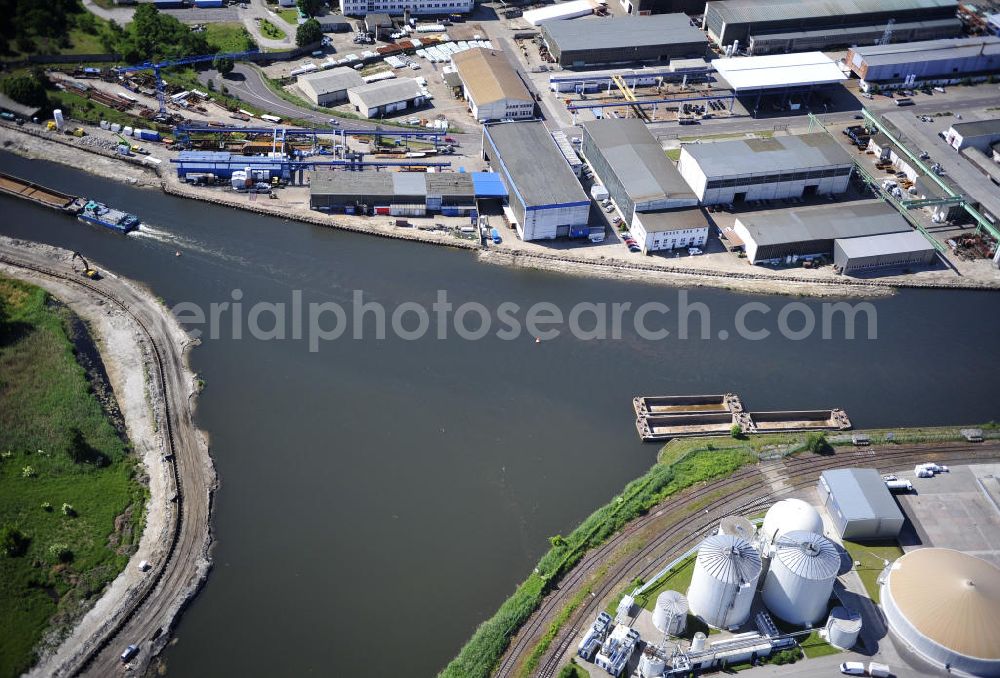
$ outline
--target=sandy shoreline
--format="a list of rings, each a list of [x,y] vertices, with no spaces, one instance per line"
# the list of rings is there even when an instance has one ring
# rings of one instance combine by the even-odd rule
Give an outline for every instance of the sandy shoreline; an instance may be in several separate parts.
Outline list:
[[[992,279],[958,278],[954,279],[894,277],[890,280],[864,280],[849,278],[835,278],[807,270],[775,271],[748,266],[734,270],[731,262],[707,264],[702,260],[692,263],[689,258],[674,262],[658,258],[626,260],[589,254],[586,248],[578,250],[549,249],[534,243],[512,242],[482,250],[475,241],[461,240],[446,234],[396,226],[371,217],[351,218],[320,213],[309,209],[307,199],[249,202],[243,194],[192,186],[179,180],[165,163],[156,168],[144,165],[136,159],[126,160],[81,144],[75,139],[63,139],[35,130],[25,130],[0,124],[0,143],[3,149],[25,157],[48,160],[135,186],[160,189],[170,195],[204,201],[265,215],[376,236],[477,251],[477,259],[484,263],[541,270],[568,275],[611,279],[677,287],[703,287],[723,289],[741,293],[813,297],[871,298],[889,296],[903,288],[1000,290],[1000,273]]]
[[[165,307],[145,287],[103,271],[104,279],[95,285],[128,302],[133,314],[128,314],[95,291],[65,280],[7,263],[0,263],[0,274],[42,287],[84,320],[103,361],[128,434],[128,438],[149,479],[149,500],[146,507],[146,525],[136,550],[125,567],[67,637],[46,636],[39,649],[41,658],[27,676],[73,675],[83,663],[122,623],[133,624],[133,618],[147,617],[154,628],[169,629],[181,607],[198,591],[210,568],[210,503],[217,481],[205,434],[194,427],[191,416],[197,392],[196,379],[187,361],[192,341]],[[13,262],[74,275],[70,251],[0,236],[0,253]],[[134,668],[143,668],[158,650],[147,634],[128,639],[130,643],[146,641]],[[103,655],[122,651],[115,640],[100,652],[88,671],[101,675]],[[182,456],[198,479],[193,485],[173,471]],[[157,362],[147,335],[136,319],[137,314],[156,340],[161,362]],[[153,600],[152,589],[163,590],[163,601],[151,606],[144,601]],[[186,553],[179,551],[178,536],[189,535]],[[183,519],[174,497],[185,491]],[[168,569],[181,571],[174,583],[164,574]],[[138,564],[145,559],[153,567],[147,572],[139,571]],[[173,432],[173,447],[167,437],[169,416]],[[177,463],[166,458],[169,449],[176,450]],[[190,560],[185,566],[178,562],[179,556]],[[163,633],[159,643],[165,643],[169,634]]]

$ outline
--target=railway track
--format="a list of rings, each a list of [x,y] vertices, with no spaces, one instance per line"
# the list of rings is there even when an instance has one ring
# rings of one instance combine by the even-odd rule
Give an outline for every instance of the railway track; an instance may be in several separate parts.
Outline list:
[[[852,450],[828,456],[787,458],[778,463],[745,467],[731,476],[672,497],[664,502],[588,555],[562,580],[518,634],[495,673],[498,678],[514,675],[525,653],[535,645],[541,633],[551,622],[551,616],[577,594],[577,586],[589,576],[605,558],[619,546],[662,516],[721,494],[698,508],[697,521],[682,510],[677,518],[637,552],[618,563],[600,586],[594,589],[586,603],[576,610],[558,635],[535,675],[548,678],[554,674],[577,634],[598,611],[606,597],[636,576],[645,578],[655,573],[663,564],[682,554],[714,527],[722,517],[736,513],[743,514],[761,510],[782,496],[813,483],[821,470],[846,466],[873,465],[885,470],[904,468],[917,461],[940,459],[956,463],[1000,457],[1000,445],[953,444],[942,446],[908,446],[902,449]],[[786,486],[779,491],[761,493],[760,482],[740,488],[749,479],[763,471],[781,469],[780,479]]]
[[[178,447],[175,430],[175,413],[172,408],[164,357],[164,352],[157,341],[154,333],[140,315],[132,310],[129,303],[101,285],[84,278],[75,272],[64,272],[48,267],[13,259],[0,253],[0,262],[85,289],[105,300],[125,314],[135,323],[147,341],[156,372],[153,380],[162,400],[162,415],[156,419],[164,428],[165,460],[169,464],[175,510],[169,513],[168,540],[165,552],[139,586],[128,592],[124,606],[100,628],[70,660],[55,668],[55,675],[78,676],[93,668],[96,660],[135,618],[176,562],[185,517],[186,501],[184,485],[178,463]],[[160,627],[149,640],[153,640],[166,629]],[[126,644],[137,640],[130,637]]]

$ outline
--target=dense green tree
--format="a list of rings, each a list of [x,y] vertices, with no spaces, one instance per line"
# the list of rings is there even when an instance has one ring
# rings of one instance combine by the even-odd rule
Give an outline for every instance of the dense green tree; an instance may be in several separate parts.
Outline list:
[[[310,19],[299,25],[296,34],[296,43],[299,47],[320,42],[323,35],[319,22],[314,19]]]
[[[235,64],[232,58],[217,55],[213,61],[213,68],[221,74],[224,77],[233,71]]]
[[[47,103],[47,96],[44,84],[32,75],[18,75],[3,80],[0,89],[13,100],[29,106],[44,107]]]
[[[297,5],[302,13],[309,17],[317,16],[320,12],[324,4],[323,0],[297,0]]]
[[[173,59],[178,57],[205,54],[211,52],[203,33],[194,33],[188,27],[172,16],[160,13],[154,5],[147,3],[138,5],[131,23],[129,23],[117,45],[117,50],[129,64],[150,60]]]

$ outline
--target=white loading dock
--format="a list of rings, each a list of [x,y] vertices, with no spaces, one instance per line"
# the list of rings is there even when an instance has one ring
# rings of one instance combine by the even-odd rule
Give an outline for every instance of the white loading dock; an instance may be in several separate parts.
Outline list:
[[[753,200],[778,199],[826,194],[838,194],[847,191],[854,160],[836,140],[824,132],[796,136],[739,140],[683,145],[677,168],[703,205],[727,204]]]
[[[408,78],[402,78],[381,81],[350,88],[347,91],[348,99],[358,113],[368,118],[382,117],[423,105],[427,99],[424,91],[415,80]]]
[[[300,76],[297,81],[297,86],[311,103],[320,106],[327,106],[348,100],[347,92],[349,88],[365,85],[364,79],[353,68],[339,67],[327,71]]]
[[[709,228],[706,217],[700,208],[681,209],[649,212],[636,212],[630,226],[630,234],[639,243],[643,253],[689,247],[702,247],[707,240]]]

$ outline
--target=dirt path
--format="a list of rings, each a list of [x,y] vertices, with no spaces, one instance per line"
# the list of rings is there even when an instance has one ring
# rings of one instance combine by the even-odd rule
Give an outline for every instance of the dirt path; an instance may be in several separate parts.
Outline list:
[[[150,478],[150,499],[147,508],[147,524],[135,556],[68,638],[59,645],[50,638],[49,647],[30,676],[115,675],[122,671],[118,656],[127,644],[136,644],[142,649],[129,669],[140,674],[168,639],[168,633],[180,609],[197,591],[209,571],[211,537],[209,520],[216,479],[205,435],[195,428],[192,418],[196,385],[186,357],[192,342],[173,317],[146,288],[101,269],[104,278],[94,283],[73,270],[70,252],[58,248],[0,237],[0,274],[36,284],[57,297],[88,324],[105,363],[111,383],[124,416],[129,437]],[[137,565],[146,559],[152,567],[143,573]]]

